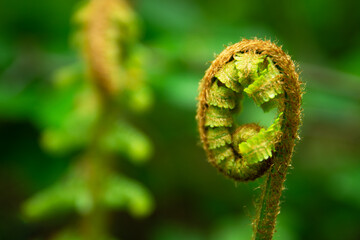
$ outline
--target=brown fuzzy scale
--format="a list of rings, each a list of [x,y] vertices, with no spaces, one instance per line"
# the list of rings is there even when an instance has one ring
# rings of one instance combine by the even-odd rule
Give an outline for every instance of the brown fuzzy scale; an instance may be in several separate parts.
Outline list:
[[[89,66],[90,72],[98,89],[102,91],[106,95],[117,95],[125,83],[122,82],[119,76],[118,66],[122,65],[122,59],[120,59],[122,49],[118,47],[115,49],[109,50],[109,45],[114,44],[109,42],[109,36],[115,33],[109,32],[109,29],[114,28],[119,28],[118,32],[122,30],[114,24],[114,12],[121,12],[125,18],[132,15],[132,11],[126,2],[121,0],[91,0],[88,7],[90,11],[84,27],[85,31],[85,53]],[[115,57],[111,55],[115,55],[115,51],[118,51]]]
[[[106,46],[106,38],[104,37],[108,28],[110,27],[110,22],[109,15],[112,9],[113,1],[93,0],[90,5],[91,9],[92,17],[88,20],[88,24],[86,26],[86,52],[88,55],[88,60],[93,77],[94,75],[95,82],[99,88],[106,92],[112,92],[117,90],[117,87],[111,79],[110,74],[111,70],[110,69],[111,67],[106,60],[105,52],[104,50]]]
[[[279,112],[283,112],[283,116],[280,120],[281,128],[282,133],[278,142],[275,146],[275,152],[272,158],[272,166],[266,178],[258,206],[258,212],[253,224],[254,230],[254,239],[272,239],[275,227],[276,218],[280,210],[279,204],[284,182],[286,177],[287,170],[290,164],[295,141],[298,137],[298,130],[300,125],[301,115],[301,102],[302,92],[301,83],[295,66],[289,55],[288,55],[279,47],[269,41],[255,39],[251,40],[245,39],[235,44],[228,47],[222,52],[217,57],[206,72],[200,84],[200,91],[198,99],[199,100],[197,114],[198,126],[201,140],[210,162],[216,167],[214,157],[208,147],[208,141],[206,136],[205,119],[205,114],[208,107],[207,101],[210,87],[217,72],[227,63],[233,59],[236,53],[256,52],[258,54],[270,57],[277,67],[284,74],[282,86],[285,94],[279,100]]]

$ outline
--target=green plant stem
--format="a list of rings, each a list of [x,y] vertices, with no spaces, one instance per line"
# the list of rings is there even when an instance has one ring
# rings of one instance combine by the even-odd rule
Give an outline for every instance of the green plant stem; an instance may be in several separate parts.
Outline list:
[[[93,207],[90,212],[82,217],[80,221],[81,231],[83,239],[95,240],[100,239],[104,239],[108,234],[107,224],[109,218],[109,214],[107,210],[98,203],[102,200],[98,199],[102,195],[101,191],[102,181],[111,168],[111,162],[109,156],[99,149],[99,139],[101,139],[108,122],[115,116],[111,113],[116,113],[116,109],[110,99],[102,92],[100,90],[98,96],[100,100],[102,108],[101,116],[98,120],[95,127],[95,131],[92,137],[92,140],[81,160],[84,168],[86,168],[86,175],[87,183],[89,187],[92,201],[93,201]]]
[[[90,193],[92,202],[92,209],[87,213],[80,219],[80,223],[81,235],[83,239],[87,239],[92,240],[105,238],[103,237],[107,235],[107,224],[109,215],[106,209],[101,206],[99,197],[102,195],[101,182],[105,175],[109,167],[108,162],[105,156],[101,154],[96,147],[95,144],[91,144],[87,151],[84,155],[82,161],[83,168],[86,168],[85,176]],[[96,136],[93,137],[96,139]]]
[[[254,232],[253,239],[258,240],[265,240],[272,239],[275,229],[277,216],[280,212],[280,199],[284,188],[284,184],[286,177],[288,167],[290,162],[290,158],[286,158],[278,157],[274,159],[274,163],[270,170],[263,185],[262,190],[262,195],[261,195],[256,218],[254,222]]]
[[[83,217],[80,224],[81,226],[82,231],[82,235],[81,235],[83,239],[95,240],[104,238],[104,236],[107,236],[107,226],[106,228],[108,217],[108,213],[103,209],[98,206],[94,206],[96,207],[87,215]]]

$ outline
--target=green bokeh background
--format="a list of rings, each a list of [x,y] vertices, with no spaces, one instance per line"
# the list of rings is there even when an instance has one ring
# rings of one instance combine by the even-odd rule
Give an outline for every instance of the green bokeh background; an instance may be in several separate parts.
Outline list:
[[[207,162],[205,154],[200,145],[195,120],[198,84],[214,55],[220,53],[226,45],[237,42],[242,38],[266,38],[277,42],[288,52],[300,67],[302,80],[307,88],[303,100],[304,117],[300,135],[302,140],[296,147],[291,170],[287,180],[275,238],[287,240],[310,239],[360,239],[360,11],[360,2],[348,0],[282,1],[238,0],[136,0],[131,3],[141,19],[142,30],[141,41],[148,49],[150,58],[146,66],[147,80],[154,92],[155,99],[152,109],[133,121],[151,140],[154,147],[154,154],[147,164],[135,166],[125,161],[119,161],[119,169],[128,176],[142,182],[153,194],[156,206],[154,212],[147,218],[137,219],[122,211],[113,212],[110,224],[111,233],[120,239],[178,240],[183,239],[195,240],[210,239],[218,240],[251,239],[251,219],[254,215],[254,202],[259,192],[257,188],[261,180],[249,184],[235,183],[218,174]],[[51,1],[39,0],[1,0],[0,5],[0,234],[0,239],[45,239],[63,226],[71,224],[76,215],[58,216],[46,221],[28,222],[21,215],[20,206],[27,198],[57,181],[72,164],[71,156],[52,155],[43,150],[40,144],[41,123],[51,113],[54,118],[63,103],[59,102],[46,105],[47,96],[51,95],[52,74],[58,69],[77,60],[77,53],[69,42],[74,29],[69,20],[79,2],[72,0]],[[247,102],[239,121],[267,123],[271,121],[271,115],[264,115],[251,102]]]

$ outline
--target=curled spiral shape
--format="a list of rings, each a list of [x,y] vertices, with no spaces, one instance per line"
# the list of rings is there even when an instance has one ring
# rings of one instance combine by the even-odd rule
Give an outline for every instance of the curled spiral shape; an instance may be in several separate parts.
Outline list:
[[[286,175],[286,170],[289,165],[298,129],[300,124],[301,84],[293,62],[289,56],[279,47],[269,41],[255,40],[244,40],[226,48],[212,63],[201,82],[197,115],[198,126],[202,142],[210,163],[226,176],[238,181],[244,181],[253,180],[261,176],[273,165],[285,166],[283,175]],[[260,107],[265,111],[275,108],[279,109],[278,114],[273,124],[269,128],[264,128],[254,123],[236,126],[232,115],[241,109],[241,101],[245,93]]]

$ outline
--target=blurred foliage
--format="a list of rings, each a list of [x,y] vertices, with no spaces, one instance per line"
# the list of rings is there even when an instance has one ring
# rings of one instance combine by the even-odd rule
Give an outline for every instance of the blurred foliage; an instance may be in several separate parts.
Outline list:
[[[149,49],[142,68],[147,74],[148,83],[154,91],[154,103],[152,109],[140,116],[124,111],[122,121],[115,123],[119,131],[109,138],[109,150],[121,142],[119,135],[138,136],[138,132],[127,127],[130,122],[153,141],[154,152],[148,165],[133,165],[126,161],[117,161],[116,166],[126,175],[143,183],[154,196],[156,208],[150,218],[134,219],[125,212],[114,209],[112,221],[108,224],[113,236],[123,239],[249,239],[251,218],[254,214],[253,202],[259,191],[255,189],[261,181],[236,185],[216,172],[206,161],[205,155],[200,146],[195,122],[196,100],[198,84],[214,55],[220,53],[224,45],[237,42],[243,37],[257,37],[277,40],[299,65],[307,89],[303,99],[304,117],[301,133],[302,141],[297,145],[283,200],[276,239],[360,239],[360,161],[360,97],[360,16],[358,12],[360,2],[348,0],[282,1],[276,4],[268,1],[160,0],[136,0],[131,2],[142,20],[141,42]],[[54,236],[58,229],[76,223],[74,214],[59,215],[45,221],[27,223],[20,215],[21,203],[40,190],[56,191],[57,181],[68,171],[86,138],[80,138],[71,143],[62,140],[54,129],[81,122],[76,131],[85,131],[89,122],[83,122],[81,112],[97,115],[94,106],[80,101],[92,92],[82,84],[84,66],[80,64],[73,48],[68,44],[73,26],[70,19],[78,3],[70,0],[56,1],[18,1],[2,0],[0,4],[0,124],[1,133],[0,202],[0,239],[42,239]],[[128,200],[143,193],[142,187],[123,176],[114,176],[112,187],[117,194],[106,198],[107,204],[118,207],[128,206],[135,215],[147,206],[143,201],[130,206]],[[246,98],[240,122],[270,123],[273,119],[272,112],[262,118],[255,105]],[[140,136],[138,142],[145,145],[141,154],[131,146],[117,149],[125,159],[136,154],[147,155],[148,148]],[[87,209],[86,196],[65,200],[81,212]],[[61,155],[48,153],[40,145],[47,145],[48,149],[59,150],[61,145],[74,150]],[[81,188],[81,178],[72,179],[68,174],[63,183],[72,188]],[[76,239],[76,231],[69,227],[57,239]],[[70,114],[75,97],[82,108],[77,116]],[[127,196],[116,192],[121,186],[131,189]],[[133,99],[147,103],[136,91]],[[64,121],[66,115],[74,117],[66,125]],[[52,73],[61,68],[54,78]],[[54,142],[46,140],[49,136]]]
[[[85,1],[75,15],[77,26],[76,35],[76,45],[81,51],[84,60],[80,59],[74,63],[55,72],[54,80],[46,86],[47,95],[27,96],[26,100],[35,98],[37,103],[29,113],[29,119],[42,130],[41,144],[44,150],[55,155],[61,155],[74,159],[65,176],[27,200],[22,207],[24,219],[28,221],[41,221],[75,211],[79,216],[79,224],[73,224],[69,234],[67,228],[50,238],[103,239],[109,236],[106,225],[111,211],[119,209],[126,209],[135,217],[147,216],[153,209],[153,200],[148,190],[140,184],[116,173],[114,160],[120,155],[136,163],[141,163],[148,159],[152,152],[152,145],[146,136],[130,124],[123,115],[131,115],[131,112],[140,113],[148,109],[152,102],[152,94],[142,79],[144,51],[132,50],[137,49],[136,28],[136,16],[124,2],[109,0],[110,1]],[[119,95],[114,96],[103,92],[99,85],[105,81],[111,81],[112,87],[119,91],[116,86],[126,86]],[[100,39],[89,39],[94,16],[109,23],[96,29]],[[102,79],[96,74],[98,66],[92,64],[93,57],[97,58],[98,64],[106,64],[107,68]],[[94,49],[93,42],[104,41],[104,45],[96,47],[104,47],[109,49]],[[100,50],[109,54],[103,56],[92,56],[92,51]],[[18,97],[7,96],[8,100],[4,105],[7,109],[10,101],[18,101]],[[102,3],[113,5],[106,13]]]

